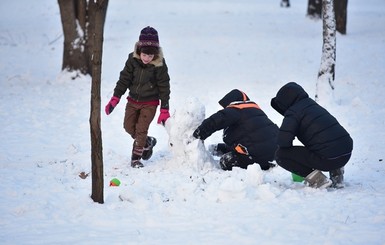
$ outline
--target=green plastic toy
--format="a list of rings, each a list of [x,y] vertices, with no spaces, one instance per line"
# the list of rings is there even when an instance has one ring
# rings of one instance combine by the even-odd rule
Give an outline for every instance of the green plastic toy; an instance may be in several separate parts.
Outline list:
[[[121,182],[120,181],[119,179],[115,178],[113,178],[110,182],[110,186],[119,186]]]
[[[292,180],[295,182],[303,182],[304,181],[304,177],[298,175],[294,173],[292,173]]]

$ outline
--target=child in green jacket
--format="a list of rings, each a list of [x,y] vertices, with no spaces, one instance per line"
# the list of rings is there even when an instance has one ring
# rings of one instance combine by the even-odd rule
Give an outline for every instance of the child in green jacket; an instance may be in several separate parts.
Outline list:
[[[152,150],[156,143],[156,138],[147,135],[150,124],[154,118],[156,113],[156,109],[160,103],[160,114],[158,120],[158,124],[163,123],[170,117],[169,110],[170,88],[168,69],[164,59],[162,50],[159,44],[158,32],[152,27],[148,26],[141,30],[138,43],[136,41],[134,52],[130,53],[123,69],[120,73],[119,79],[114,90],[113,96],[105,108],[106,115],[109,115],[120,101],[121,96],[125,94],[126,90],[129,90],[126,107],[124,121],[124,129],[134,140],[132,151],[131,166],[135,168],[144,167],[140,159],[147,160],[152,156]]]

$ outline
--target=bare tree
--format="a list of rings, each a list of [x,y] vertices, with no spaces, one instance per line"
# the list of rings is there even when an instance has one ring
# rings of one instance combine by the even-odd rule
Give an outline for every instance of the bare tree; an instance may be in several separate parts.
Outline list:
[[[92,70],[91,55],[93,51],[93,38],[89,36],[94,32],[95,25],[92,21],[95,11],[92,7],[95,0],[58,0],[59,5],[64,36],[64,44],[63,53],[62,70],[79,71],[83,74],[92,74]],[[106,8],[102,14],[101,24],[104,26],[106,12]]]
[[[103,192],[104,188],[103,166],[102,137],[100,126],[101,108],[101,98],[100,94],[101,82],[102,58],[104,24],[106,9],[107,11],[108,0],[89,0],[89,9],[92,13],[89,23],[93,25],[93,32],[89,34],[89,38],[93,40],[92,60],[91,58],[92,66],[92,75],[91,98],[90,124],[91,142],[92,177],[92,193],[91,197],[95,202],[104,203],[104,197]]]
[[[333,2],[334,6],[336,23],[336,29],[339,33],[344,34],[346,34],[347,12],[347,6],[348,0],[334,0]],[[322,4],[323,6],[322,0],[308,0],[307,16],[313,19],[321,19],[322,17]]]
[[[334,89],[335,69],[336,57],[336,26],[335,15],[333,5],[333,0],[322,0],[323,27],[323,41],[321,63],[319,71],[316,92],[316,100],[320,100],[320,97],[327,99],[330,99],[332,92]]]
[[[336,20],[336,29],[339,33],[344,34],[346,34],[347,18],[347,8],[348,0],[334,0],[334,5]]]

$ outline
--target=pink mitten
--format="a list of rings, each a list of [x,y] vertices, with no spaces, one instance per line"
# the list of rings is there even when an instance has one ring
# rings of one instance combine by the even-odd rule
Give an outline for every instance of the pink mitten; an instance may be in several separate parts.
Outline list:
[[[106,105],[105,110],[106,114],[109,115],[114,109],[119,102],[120,100],[121,99],[115,96],[113,96],[110,100],[108,104]]]
[[[169,111],[168,109],[160,109],[160,115],[159,115],[157,123],[160,124],[162,123],[164,125],[166,121],[170,116]]]

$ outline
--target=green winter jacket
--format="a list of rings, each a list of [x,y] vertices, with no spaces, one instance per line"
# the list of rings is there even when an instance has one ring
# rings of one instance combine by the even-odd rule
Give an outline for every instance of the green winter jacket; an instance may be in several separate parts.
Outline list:
[[[114,96],[121,98],[125,93],[128,88],[129,91],[129,97],[133,100],[139,102],[145,102],[149,101],[160,100],[161,108],[164,109],[169,109],[170,87],[168,69],[163,56],[162,49],[157,58],[148,64],[143,64],[139,56],[136,52],[130,53],[123,69],[120,73],[119,79],[114,90]]]

